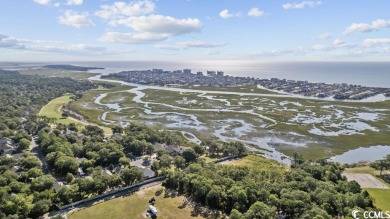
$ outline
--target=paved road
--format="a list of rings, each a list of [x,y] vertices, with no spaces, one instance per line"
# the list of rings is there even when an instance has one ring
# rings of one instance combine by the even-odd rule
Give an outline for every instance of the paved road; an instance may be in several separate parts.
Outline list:
[[[36,140],[37,136],[32,136],[32,140],[30,144],[31,148],[31,150],[32,154],[36,156],[37,158],[41,160],[42,164],[42,170],[44,174],[48,174],[49,172],[48,170],[46,161],[44,157],[41,152],[40,147],[36,144]]]

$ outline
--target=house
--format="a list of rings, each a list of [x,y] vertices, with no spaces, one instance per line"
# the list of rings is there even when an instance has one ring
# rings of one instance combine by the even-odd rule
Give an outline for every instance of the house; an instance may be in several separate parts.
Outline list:
[[[123,139],[123,136],[121,134],[117,133],[116,133],[112,135],[111,138],[112,140],[114,138]]]
[[[8,138],[4,137],[6,138],[1,138],[0,141],[0,146],[7,146],[12,144],[12,140]]]
[[[7,138],[1,138],[0,141],[0,154],[11,154],[15,152],[17,148],[16,147],[13,143],[11,139]]]
[[[16,160],[18,162],[20,162],[21,161],[23,157],[23,153],[12,153],[10,154],[6,154],[7,159],[8,158],[12,158]]]
[[[14,166],[10,169],[10,170],[15,173],[19,175],[20,175],[23,170],[24,169],[20,167],[22,166],[18,166],[16,165]]]
[[[66,130],[65,132],[64,130],[64,135],[70,135],[75,133],[75,131],[70,130]]]
[[[172,146],[167,146],[166,149],[171,155],[180,155],[187,149],[189,149],[189,147],[180,146],[176,147]]]
[[[88,159],[84,158],[76,158],[77,162],[80,164],[86,160]]]
[[[80,166],[78,169],[78,171],[80,176],[82,176],[86,175],[86,174]]]
[[[113,169],[113,172],[118,175],[120,175],[120,173],[121,169],[125,166],[121,165],[116,167]]]
[[[59,192],[60,190],[60,189],[65,185],[61,182],[56,181],[53,186],[53,187],[57,194]]]
[[[138,168],[143,172],[145,180],[146,179],[151,178],[155,176],[156,174],[155,172],[148,168],[142,167],[138,167],[137,165],[137,169]]]
[[[166,151],[173,156],[180,155],[182,154],[184,150],[188,149],[190,147],[178,146],[176,147],[169,145],[157,143],[154,146],[155,151],[161,149]]]
[[[111,176],[112,174],[113,173],[109,170],[105,168],[101,171],[101,174],[104,176]]]

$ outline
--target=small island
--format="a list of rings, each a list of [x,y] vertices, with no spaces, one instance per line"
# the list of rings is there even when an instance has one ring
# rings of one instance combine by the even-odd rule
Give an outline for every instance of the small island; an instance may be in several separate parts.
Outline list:
[[[87,71],[92,70],[103,69],[105,68],[93,67],[86,67],[70,65],[46,65],[42,67],[48,69],[58,69],[62,70],[79,71]]]

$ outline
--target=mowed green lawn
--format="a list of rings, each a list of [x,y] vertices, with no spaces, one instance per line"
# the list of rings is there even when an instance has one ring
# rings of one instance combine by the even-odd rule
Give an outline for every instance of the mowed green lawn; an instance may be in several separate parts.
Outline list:
[[[74,121],[69,118],[63,118],[61,114],[62,114],[61,109],[64,105],[68,104],[71,100],[70,99],[70,95],[66,95],[55,99],[51,101],[45,106],[43,107],[39,113],[40,116],[45,116],[49,118],[54,118],[59,120],[57,121],[64,124],[68,124],[74,122]]]
[[[146,218],[146,212],[149,206],[148,201],[151,197],[155,197],[156,201],[155,207],[158,209],[158,219],[168,219],[203,218],[199,216],[191,216],[192,208],[188,206],[182,209],[178,208],[184,202],[184,197],[180,196],[172,198],[170,197],[164,198],[164,193],[158,196],[154,195],[156,191],[163,187],[159,185],[142,190],[130,195],[130,196],[118,198],[95,205],[91,207],[74,212],[67,215],[67,219],[107,219],[111,218],[120,219],[141,219]]]
[[[370,195],[374,198],[374,202],[375,206],[379,208],[384,211],[390,211],[390,189],[364,189],[367,190]]]
[[[75,123],[79,128],[80,129],[84,127],[89,124],[71,117],[63,118],[61,114],[62,114],[61,108],[66,105],[71,101],[70,97],[72,96],[68,95],[64,95],[64,96],[54,99],[44,106],[39,113],[39,116],[45,116],[49,118],[53,118],[57,119],[55,123],[59,123],[66,124]],[[102,127],[100,126],[105,132],[108,136],[112,134],[112,130],[110,128],[106,127]]]

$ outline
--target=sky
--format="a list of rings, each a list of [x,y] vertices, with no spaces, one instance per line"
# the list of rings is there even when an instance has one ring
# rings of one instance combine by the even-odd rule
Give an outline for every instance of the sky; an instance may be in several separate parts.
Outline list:
[[[317,0],[311,1],[289,0],[147,0],[125,1],[97,0],[2,0],[0,4],[0,61],[96,61],[153,60],[160,61],[223,60],[288,61],[390,61],[390,0]]]

